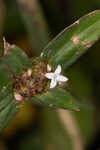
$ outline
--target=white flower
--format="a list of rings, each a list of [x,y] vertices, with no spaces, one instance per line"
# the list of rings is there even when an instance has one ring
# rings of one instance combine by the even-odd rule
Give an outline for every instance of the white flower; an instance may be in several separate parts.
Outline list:
[[[32,74],[32,69],[29,68],[27,71],[27,75],[29,78]]]
[[[18,93],[14,93],[14,96],[17,101],[22,101],[23,99],[23,97]]]
[[[58,82],[60,85],[61,82],[65,82],[69,79],[68,78],[62,75],[60,75],[61,71],[61,65],[58,65],[54,73],[53,72],[47,73],[45,75],[46,78],[51,79],[50,88],[54,88],[57,84]]]

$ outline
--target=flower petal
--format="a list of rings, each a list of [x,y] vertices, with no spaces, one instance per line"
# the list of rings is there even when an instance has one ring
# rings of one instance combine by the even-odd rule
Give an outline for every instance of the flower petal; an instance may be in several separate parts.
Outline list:
[[[65,82],[69,79],[68,78],[62,75],[58,75],[56,80],[59,82]]]
[[[50,84],[50,88],[52,88],[56,87],[57,83],[57,81],[53,79],[52,79]]]
[[[59,74],[61,73],[61,65],[58,65],[54,73],[58,75]]]
[[[51,72],[51,70],[52,70],[50,65],[48,63],[47,66],[47,72]]]
[[[46,72],[45,77],[49,79],[53,79],[54,75],[54,73],[47,73]]]

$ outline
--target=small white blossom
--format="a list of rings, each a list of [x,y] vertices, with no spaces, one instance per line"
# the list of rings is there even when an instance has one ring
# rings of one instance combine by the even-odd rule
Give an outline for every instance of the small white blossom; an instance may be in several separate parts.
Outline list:
[[[30,77],[32,74],[32,69],[28,69],[27,71],[27,75]]]
[[[16,93],[14,93],[14,96],[17,101],[22,101],[23,99],[23,98],[20,94]]]
[[[48,63],[47,66],[47,72],[51,72],[51,67]]]
[[[51,88],[52,88],[56,87],[57,83],[65,82],[69,79],[68,78],[62,75],[60,75],[61,71],[61,65],[58,65],[54,73],[53,72],[47,73],[46,72],[45,77],[51,80],[50,87]]]

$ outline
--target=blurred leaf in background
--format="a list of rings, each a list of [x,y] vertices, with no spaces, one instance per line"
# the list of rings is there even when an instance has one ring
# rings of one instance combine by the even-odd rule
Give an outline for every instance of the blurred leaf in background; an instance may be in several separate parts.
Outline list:
[[[32,47],[35,48],[34,54],[35,52],[37,56],[38,55],[39,55],[44,46],[46,45],[49,40],[48,31],[47,22],[46,24],[45,18],[43,14],[43,12],[38,0],[32,0],[28,1],[24,0],[17,0],[19,7],[21,16],[22,16],[24,23],[26,27],[26,31],[28,32],[29,38],[29,39],[31,42]]]

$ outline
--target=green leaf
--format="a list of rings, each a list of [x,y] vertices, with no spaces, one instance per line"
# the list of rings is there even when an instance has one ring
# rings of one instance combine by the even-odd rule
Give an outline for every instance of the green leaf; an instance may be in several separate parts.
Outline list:
[[[13,76],[17,76],[21,74],[22,70],[26,68],[31,67],[31,62],[26,55],[22,50],[15,46],[12,49],[12,46],[9,50],[9,51],[10,52],[3,56],[3,54],[0,58],[0,130],[7,126],[10,120],[13,118],[17,111],[16,106],[20,104],[21,103],[16,103],[14,99],[13,92]]]
[[[100,10],[96,10],[81,18],[80,19],[70,26],[66,28],[54,39],[45,47],[41,55],[42,58],[47,60],[49,59],[48,63],[54,68],[59,64],[61,64],[63,69],[67,68],[69,66],[81,55],[97,41],[100,36]]]
[[[17,76],[20,75],[23,69],[31,67],[31,65],[32,65],[30,60],[28,58],[26,54],[19,48],[15,46],[15,47],[10,49],[10,53],[4,56],[3,58],[3,62],[6,63],[6,64],[11,72]]]
[[[14,99],[12,95],[12,76],[10,72],[9,72],[7,67],[2,61],[1,59],[0,61],[0,130],[7,126],[9,122],[13,117],[15,114],[17,110],[16,111],[16,106],[13,102],[13,106],[12,103],[12,99],[14,103]]]
[[[16,106],[14,102],[14,99],[12,94],[8,94],[10,95],[8,96],[4,99],[4,101],[8,101],[9,102],[0,112],[0,131],[5,127],[6,127],[11,120],[15,115],[17,111]]]
[[[9,99],[9,93],[12,93],[12,85],[11,84],[7,86],[0,91],[0,111],[4,108],[10,103],[11,99]]]
[[[10,72],[9,72],[7,67],[2,61],[1,59],[0,61],[0,93],[1,95],[1,90],[2,90],[10,83],[12,78],[11,79],[12,76]]]
[[[53,88],[55,89],[51,89],[46,92],[43,94],[36,96],[36,100],[35,98],[32,98],[32,101],[34,101],[38,103],[40,103],[44,105],[46,105],[52,108],[60,108],[74,110],[78,111],[79,110],[78,108],[78,104],[74,97],[67,91],[63,90],[65,89],[59,88]]]

